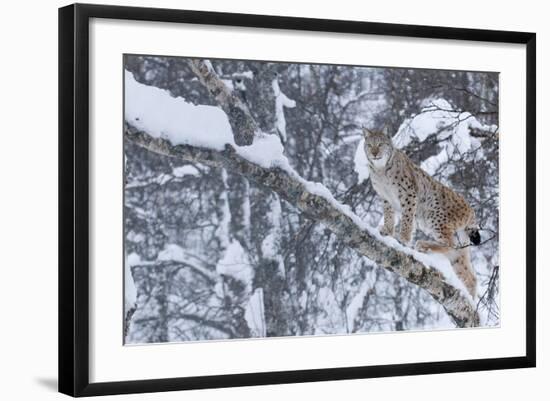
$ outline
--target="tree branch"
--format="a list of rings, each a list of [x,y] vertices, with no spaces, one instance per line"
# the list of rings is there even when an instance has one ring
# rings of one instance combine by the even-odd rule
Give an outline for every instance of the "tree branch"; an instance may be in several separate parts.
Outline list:
[[[206,88],[208,92],[217,102],[227,115],[234,134],[235,143],[240,146],[252,144],[254,135],[258,128],[245,103],[243,103],[239,97],[232,93],[212,69],[210,64],[204,60],[198,59],[189,59],[188,64],[193,72],[197,75],[202,85]]]
[[[338,238],[350,248],[374,261],[378,265],[401,276],[408,281],[426,290],[436,301],[440,303],[458,327],[470,327],[479,325],[479,317],[474,307],[462,292],[448,282],[440,271],[426,266],[412,256],[388,246],[365,230],[349,215],[336,206],[333,201],[324,195],[312,192],[305,181],[295,173],[277,167],[266,168],[254,163],[239,155],[233,146],[228,144],[223,151],[186,145],[172,145],[167,139],[151,137],[147,132],[140,131],[126,122],[125,127],[125,138],[130,141],[151,151],[164,155],[204,164],[211,167],[222,168],[241,175],[261,186],[275,192],[289,203],[297,208],[313,221],[321,223],[331,230]]]

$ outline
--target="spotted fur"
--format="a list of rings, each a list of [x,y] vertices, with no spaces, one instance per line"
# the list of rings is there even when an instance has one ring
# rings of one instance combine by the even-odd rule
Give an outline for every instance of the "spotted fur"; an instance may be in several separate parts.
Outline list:
[[[364,149],[367,156],[371,182],[376,193],[383,199],[384,215],[384,224],[381,230],[382,235],[394,236],[396,214],[401,214],[398,238],[404,245],[410,245],[415,229],[418,228],[435,241],[416,241],[416,249],[422,252],[432,252],[444,254],[450,261],[457,275],[463,282],[473,297],[476,292],[476,276],[470,262],[469,240],[479,243],[479,234],[474,211],[463,197],[430,176],[413,162],[401,151],[394,148],[390,138],[382,133],[365,130],[365,144]]]

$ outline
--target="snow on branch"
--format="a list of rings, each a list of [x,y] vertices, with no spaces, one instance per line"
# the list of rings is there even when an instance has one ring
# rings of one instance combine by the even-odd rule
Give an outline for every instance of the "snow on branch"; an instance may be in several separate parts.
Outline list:
[[[428,292],[446,311],[458,327],[479,326],[479,318],[472,300],[454,274],[449,263],[445,258],[419,253],[402,246],[394,239],[380,236],[378,231],[368,226],[345,205],[338,202],[323,184],[306,181],[292,169],[283,153],[283,148],[277,135],[267,135],[257,132],[252,146],[238,146],[231,134],[231,128],[236,135],[240,129],[247,130],[255,121],[245,109],[240,110],[245,114],[235,120],[229,112],[226,118],[214,110],[210,110],[211,116],[202,120],[204,130],[199,127],[194,112],[205,106],[186,107],[184,99],[172,98],[166,91],[164,99],[156,99],[157,103],[152,109],[146,106],[150,95],[159,96],[158,89],[138,84],[128,72],[126,78],[125,115],[125,139],[156,153],[227,170],[245,177],[260,186],[274,192],[313,221],[321,223],[350,248],[367,257],[379,266],[391,271]],[[208,69],[210,84],[217,87],[215,74]],[[198,130],[186,135],[181,134],[194,124]],[[226,106],[239,107],[233,104],[231,98],[225,98]],[[181,103],[178,111],[174,112],[172,108],[176,103]],[[214,144],[212,138],[219,138]],[[217,126],[217,131],[210,130]],[[158,102],[167,104],[159,106]]]
[[[283,140],[285,143],[287,139],[286,126],[286,121],[284,113],[284,107],[289,108],[293,108],[296,106],[296,102],[288,97],[280,90],[277,76],[272,82],[272,87],[274,92],[276,104],[276,125],[279,132]]]
[[[473,150],[481,150],[480,138],[498,138],[498,127],[494,125],[487,125],[482,123],[472,114],[466,111],[455,110],[446,99],[427,99],[425,105],[418,114],[404,121],[393,138],[394,145],[401,149],[409,145],[412,141],[417,140],[423,142],[432,135],[439,145],[439,152],[422,162],[421,168],[433,176],[441,166],[450,161],[452,157],[461,158],[465,154]]]
[[[193,72],[196,74],[202,84],[207,90],[210,95],[214,98],[222,109],[227,115],[235,136],[235,141],[237,145],[250,145],[258,128],[254,120],[251,116],[246,105],[231,91],[212,69],[210,63],[199,59],[189,59],[188,64]]]

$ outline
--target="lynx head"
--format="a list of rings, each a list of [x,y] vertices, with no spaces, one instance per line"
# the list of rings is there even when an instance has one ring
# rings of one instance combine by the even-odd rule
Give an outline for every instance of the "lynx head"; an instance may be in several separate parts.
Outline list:
[[[363,132],[365,139],[364,151],[370,164],[376,168],[380,168],[384,167],[393,154],[393,145],[390,137],[385,134],[385,133],[377,131],[374,132],[364,128]]]

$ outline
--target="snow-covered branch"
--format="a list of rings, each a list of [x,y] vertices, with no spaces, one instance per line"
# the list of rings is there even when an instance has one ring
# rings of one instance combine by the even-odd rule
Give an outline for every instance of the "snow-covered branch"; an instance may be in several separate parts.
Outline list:
[[[441,304],[459,327],[478,326],[479,318],[471,301],[456,282],[451,282],[439,269],[427,266],[434,262],[426,255],[422,255],[401,246],[393,240],[381,237],[367,226],[344,205],[337,202],[324,186],[306,181],[300,177],[291,169],[283,165],[262,165],[247,158],[248,152],[243,152],[241,148],[227,142],[222,150],[183,143],[175,145],[169,140],[138,128],[130,123],[126,115],[125,132],[126,139],[159,154],[204,164],[212,167],[223,168],[243,176],[259,185],[276,193],[312,220],[323,224],[350,248],[367,257],[380,266],[399,275],[410,282],[419,286],[428,292],[435,300]],[[238,122],[232,124],[238,127]]]
[[[254,135],[257,130],[257,124],[251,116],[245,103],[242,102],[239,97],[232,93],[229,89],[213,70],[207,61],[198,59],[189,59],[188,64],[193,72],[196,74],[202,84],[207,90],[210,95],[214,98],[227,115],[234,133],[234,137],[236,145],[251,145]]]

